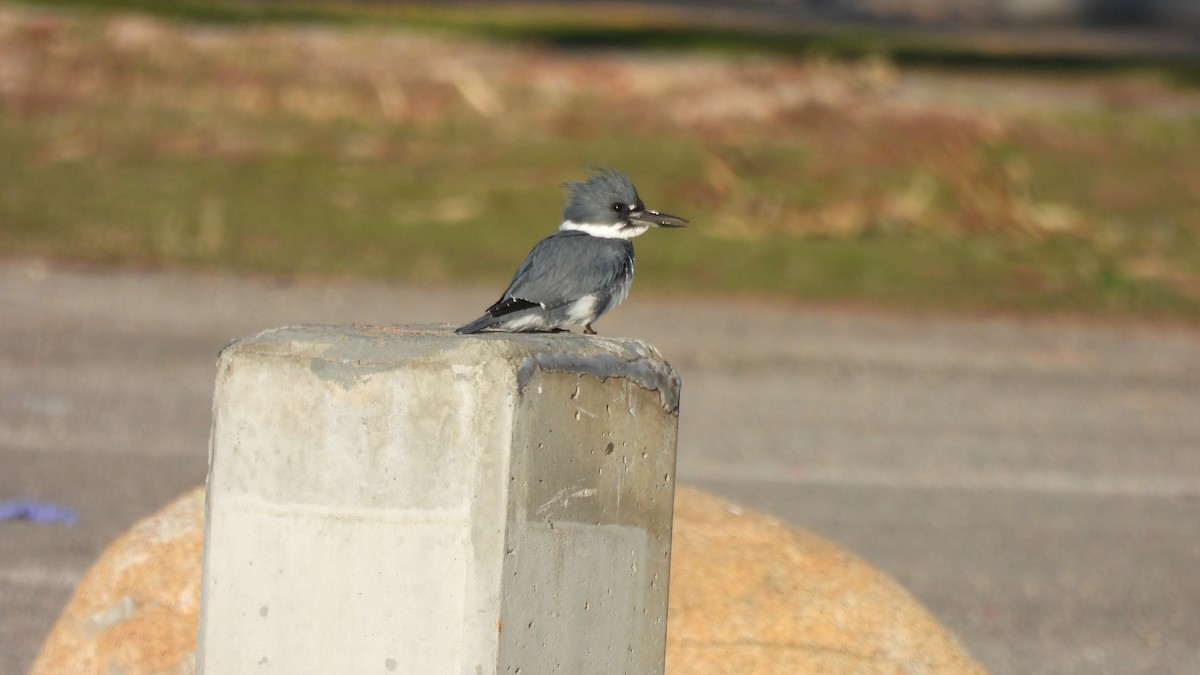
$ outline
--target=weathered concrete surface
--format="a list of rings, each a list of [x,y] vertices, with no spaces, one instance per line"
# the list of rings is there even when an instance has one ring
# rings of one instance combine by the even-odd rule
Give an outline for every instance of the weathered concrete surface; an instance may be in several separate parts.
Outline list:
[[[271,330],[227,346],[218,360],[208,492],[208,513],[197,671],[220,675],[247,672],[310,673],[661,673],[663,667],[679,379],[653,348],[639,341],[569,335],[454,336],[449,328],[301,326]]]
[[[983,672],[904,590],[859,559],[813,536],[694,489],[680,488],[676,496],[666,671],[671,675],[837,673],[979,673]],[[45,642],[30,675],[95,674],[149,675],[154,673],[191,674],[198,618],[204,499],[204,489],[198,487],[114,542],[87,574]]]

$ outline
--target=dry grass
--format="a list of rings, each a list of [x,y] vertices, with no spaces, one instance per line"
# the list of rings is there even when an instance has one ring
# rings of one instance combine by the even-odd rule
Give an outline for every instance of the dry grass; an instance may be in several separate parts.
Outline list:
[[[11,254],[157,264],[189,264],[294,273],[386,274],[430,281],[505,276],[536,237],[552,229],[557,216],[554,186],[590,163],[616,166],[633,174],[649,203],[694,219],[685,236],[642,244],[641,283],[688,289],[779,293],[806,298],[963,307],[997,306],[1200,316],[1200,135],[1200,94],[1167,85],[1152,76],[954,75],[899,69],[882,57],[861,60],[559,50],[448,37],[393,28],[272,25],[221,27],[183,24],[131,15],[75,15],[0,5],[0,151],[12,158],[0,198],[0,246]]]

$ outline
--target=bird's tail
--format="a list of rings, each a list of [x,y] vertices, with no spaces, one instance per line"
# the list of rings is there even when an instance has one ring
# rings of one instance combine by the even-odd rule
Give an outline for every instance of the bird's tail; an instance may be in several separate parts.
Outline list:
[[[457,328],[454,332],[457,334],[470,334],[477,333],[483,330],[494,326],[500,322],[500,319],[489,314],[484,314],[483,316],[461,327]]]

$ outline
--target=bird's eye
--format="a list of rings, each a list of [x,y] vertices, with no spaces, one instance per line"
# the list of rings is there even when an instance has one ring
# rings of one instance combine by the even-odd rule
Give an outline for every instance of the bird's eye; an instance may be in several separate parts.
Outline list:
[[[612,204],[612,209],[617,213],[625,213],[628,209],[627,205],[620,202],[616,202]]]

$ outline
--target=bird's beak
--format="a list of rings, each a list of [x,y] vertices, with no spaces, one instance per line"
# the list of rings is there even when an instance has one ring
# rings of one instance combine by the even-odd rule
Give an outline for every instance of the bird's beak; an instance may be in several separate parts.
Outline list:
[[[656,227],[673,228],[684,227],[688,224],[688,220],[671,215],[651,210],[645,210],[641,211],[630,213],[630,220],[635,224],[645,225],[649,227]]]

